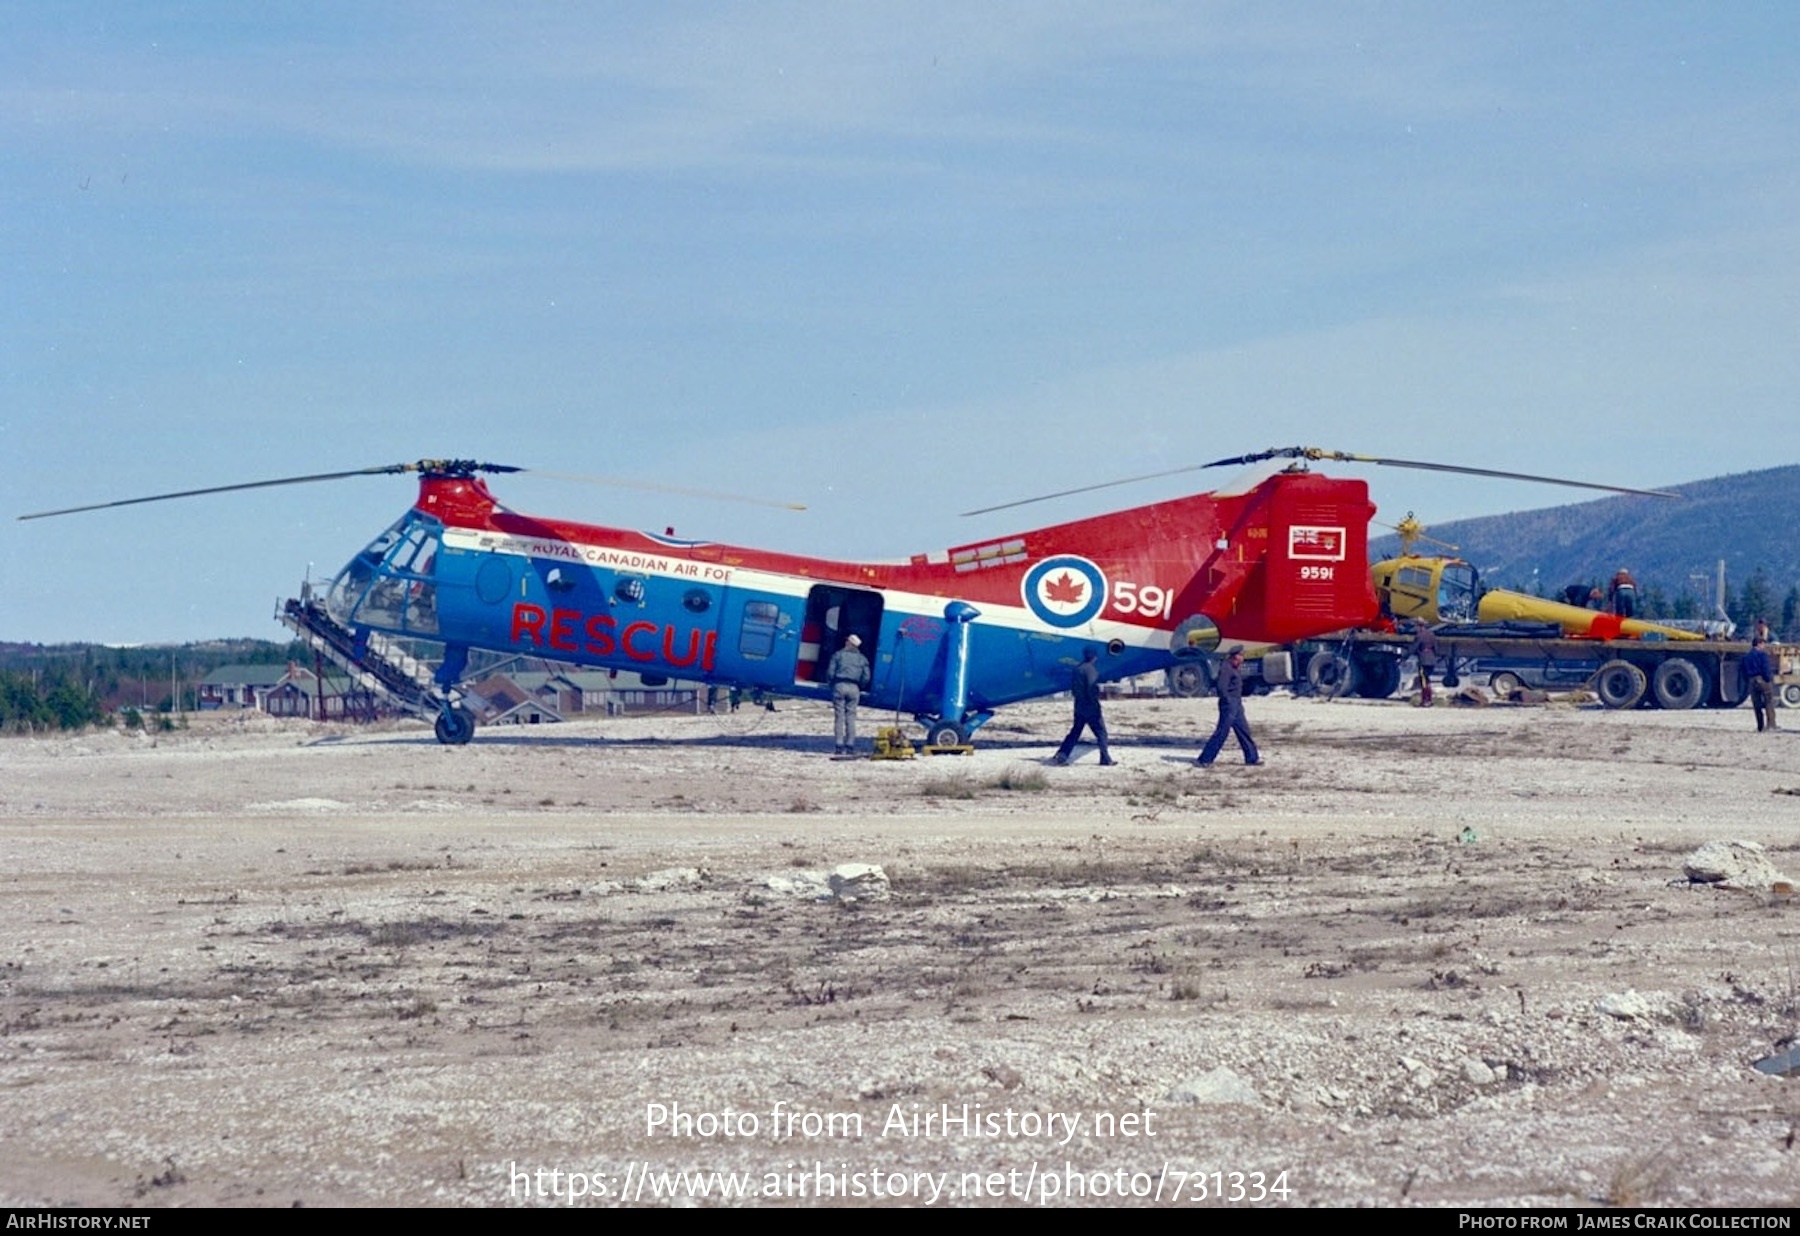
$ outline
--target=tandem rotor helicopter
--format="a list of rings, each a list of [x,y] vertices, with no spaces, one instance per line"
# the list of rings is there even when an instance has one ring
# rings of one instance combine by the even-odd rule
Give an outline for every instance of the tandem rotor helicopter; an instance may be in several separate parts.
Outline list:
[[[825,663],[854,634],[874,666],[866,705],[913,715],[933,746],[961,745],[1002,706],[1063,691],[1087,647],[1097,648],[1102,681],[1167,671],[1232,641],[1278,645],[1380,620],[1366,553],[1373,507],[1366,482],[1316,474],[1307,463],[1326,460],[1414,468],[1656,496],[1661,493],[1540,476],[1290,446],[970,511],[974,516],[1052,498],[1215,467],[1262,464],[1216,490],[914,556],[904,563],[834,561],[527,515],[502,507],[482,477],[529,470],[466,460],[433,460],[184,491],[19,516],[34,519],[155,501],[370,475],[418,473],[420,490],[413,506],[341,569],[327,589],[286,602],[282,618],[352,673],[434,724],[441,743],[467,743],[477,727],[460,688],[473,649],[826,700]],[[443,648],[434,671],[404,650],[415,640]]]

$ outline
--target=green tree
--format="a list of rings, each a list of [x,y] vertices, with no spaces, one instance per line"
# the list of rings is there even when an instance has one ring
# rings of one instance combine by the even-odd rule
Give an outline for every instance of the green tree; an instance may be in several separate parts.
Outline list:
[[[1759,566],[1744,582],[1741,590],[1729,608],[1730,615],[1740,628],[1746,628],[1758,618],[1772,619],[1777,611],[1773,587],[1764,570]]]
[[[55,728],[76,729],[103,721],[106,715],[102,700],[91,690],[63,674],[41,686],[32,676],[6,672],[0,674],[0,729],[10,732],[28,732]]]
[[[45,699],[45,706],[59,728],[71,730],[100,722],[106,716],[99,697],[90,690],[66,679],[54,685]]]

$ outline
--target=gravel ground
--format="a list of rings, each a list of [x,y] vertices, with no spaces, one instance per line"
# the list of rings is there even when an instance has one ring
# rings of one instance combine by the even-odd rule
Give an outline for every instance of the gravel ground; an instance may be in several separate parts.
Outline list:
[[[1172,1204],[1401,1205],[1782,1205],[1800,1202],[1800,1083],[1754,1069],[1800,1030],[1800,910],[1788,884],[1729,889],[1688,882],[1683,859],[1709,839],[1760,842],[1777,870],[1800,874],[1800,736],[1755,734],[1748,711],[1619,714],[1571,705],[1434,708],[1270,698],[1249,703],[1265,766],[1188,764],[1214,713],[1208,701],[1115,701],[1108,706],[1122,766],[1047,767],[1067,706],[1048,702],[1002,713],[973,756],[833,762],[826,709],[794,703],[722,717],[658,716],[483,733],[466,749],[440,748],[421,727],[351,728],[213,716],[159,737],[104,734],[0,741],[0,1204],[652,1204],[789,1203]],[[878,865],[887,878],[830,891],[856,864]]]

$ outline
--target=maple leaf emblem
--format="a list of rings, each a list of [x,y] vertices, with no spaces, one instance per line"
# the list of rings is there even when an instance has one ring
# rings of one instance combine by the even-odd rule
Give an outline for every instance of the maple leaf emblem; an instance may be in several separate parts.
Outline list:
[[[1084,584],[1072,578],[1068,571],[1064,571],[1056,579],[1047,581],[1044,586],[1044,595],[1049,602],[1057,604],[1075,604],[1080,602],[1085,588]]]

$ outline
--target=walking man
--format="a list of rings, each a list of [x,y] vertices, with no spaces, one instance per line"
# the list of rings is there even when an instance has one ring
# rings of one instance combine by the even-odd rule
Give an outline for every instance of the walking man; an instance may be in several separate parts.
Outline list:
[[[1767,652],[1764,638],[1754,638],[1750,652],[1741,659],[1739,671],[1747,682],[1759,732],[1777,730],[1773,657]]]
[[[854,755],[856,744],[856,715],[861,692],[871,684],[871,669],[869,661],[860,651],[861,639],[852,633],[828,664],[827,678],[830,684],[834,714],[835,755]]]
[[[1102,712],[1097,663],[1097,650],[1089,645],[1084,650],[1082,663],[1073,670],[1070,687],[1074,705],[1074,724],[1051,762],[1059,766],[1068,764],[1072,752],[1084,729],[1090,730],[1099,748],[1101,766],[1111,766],[1115,764],[1109,753],[1108,737]]]
[[[1242,670],[1243,646],[1233,646],[1227,651],[1226,659],[1220,666],[1215,685],[1220,717],[1215,730],[1195,762],[1200,767],[1210,767],[1220,752],[1228,734],[1235,736],[1248,766],[1261,763],[1242,705],[1243,679]]]

